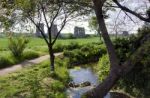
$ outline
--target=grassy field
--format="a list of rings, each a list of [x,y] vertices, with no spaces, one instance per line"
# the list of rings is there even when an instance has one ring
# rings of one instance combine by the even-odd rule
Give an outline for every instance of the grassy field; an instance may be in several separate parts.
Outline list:
[[[29,43],[28,43],[26,48],[23,53],[23,54],[19,59],[14,57],[11,53],[9,49],[8,50],[9,39],[7,38],[0,38],[0,68],[4,68],[21,62],[22,61],[26,60],[27,59],[32,59],[38,57],[42,55],[48,54],[48,47],[47,47],[45,42],[44,39],[40,38],[34,38],[36,37],[32,38],[30,36],[29,41]],[[56,52],[62,52],[65,46],[69,45],[73,45],[72,41],[73,42],[75,42],[79,44],[79,45],[84,44],[95,42],[99,42],[99,38],[97,37],[93,37],[89,38],[75,39],[58,39],[56,42],[55,47],[54,45],[55,51]],[[74,50],[74,47],[73,48]]]
[[[1,77],[0,75],[0,98],[66,98],[65,89],[65,84],[66,86],[69,80],[70,80],[67,68],[67,64],[66,60],[60,61],[60,59],[56,59],[56,72],[50,74],[50,71],[49,64],[47,61],[37,65],[31,67],[25,68],[20,71]]]
[[[84,44],[94,42],[99,42],[99,38],[97,37],[90,37],[92,38],[87,38],[73,39],[58,39],[56,42],[56,44],[65,44],[65,45],[70,43],[71,42],[76,42],[80,44]],[[44,40],[45,39],[39,38],[29,38],[29,40],[28,47],[43,46],[47,45],[46,44]],[[8,38],[0,38],[0,50],[3,49],[7,49],[8,45]]]

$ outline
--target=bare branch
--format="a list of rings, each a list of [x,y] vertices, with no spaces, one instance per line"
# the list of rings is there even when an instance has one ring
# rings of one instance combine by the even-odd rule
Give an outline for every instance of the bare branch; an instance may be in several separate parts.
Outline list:
[[[47,28],[49,28],[48,22],[46,16],[45,8],[44,8],[43,4],[40,3],[42,11],[44,18],[44,19],[46,23]]]
[[[54,23],[54,22],[58,15],[60,11],[61,7],[59,4],[59,8],[58,8],[56,13],[52,19],[50,23],[51,23],[50,27],[48,28],[48,32],[50,44],[52,44],[52,37],[51,33],[52,27]]]
[[[53,46],[56,41],[60,33],[64,27],[66,23],[67,17],[66,13],[64,11],[65,16],[64,17],[63,23],[55,38],[52,43]]]
[[[131,18],[133,17],[129,16],[127,12],[123,11],[126,15],[127,16],[128,16],[131,21],[136,24],[136,22]]]
[[[48,46],[49,44],[49,43],[44,33],[39,26],[39,24],[38,26],[29,14],[27,15],[29,15],[28,18],[38,29],[41,33],[44,39],[47,44]]]
[[[149,22],[150,22],[150,17],[146,17],[148,18],[142,16],[139,14],[133,11],[126,7],[121,5],[118,1],[119,0],[113,0],[116,5],[118,5],[118,7],[127,12],[135,16],[144,21]]]

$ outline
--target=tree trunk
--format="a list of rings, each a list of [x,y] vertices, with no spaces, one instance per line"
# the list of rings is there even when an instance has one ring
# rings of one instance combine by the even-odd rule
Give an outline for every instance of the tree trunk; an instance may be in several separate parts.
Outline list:
[[[120,65],[119,67],[119,59],[118,59],[116,54],[115,49],[110,39],[106,26],[104,19],[102,8],[104,2],[103,2],[100,0],[93,0],[94,5],[95,7],[95,11],[99,25],[99,27],[101,31],[101,33],[105,43],[109,56],[110,64],[110,72],[107,78],[100,84],[95,88],[90,91],[86,93],[85,94],[86,97],[89,98],[104,98],[104,97],[115,84],[117,81],[121,76],[122,69]]]
[[[105,43],[109,56],[111,67],[115,66],[119,66],[119,61],[116,54],[115,49],[112,43],[108,33],[104,19],[102,8],[103,4],[102,4],[101,0],[93,0],[94,5],[95,7],[95,11],[99,25],[99,27],[101,31],[101,33]]]
[[[116,69],[110,71],[110,72],[107,78],[100,84],[95,88],[90,91],[86,92],[83,96],[85,96],[87,98],[104,98],[105,95],[106,97],[106,95],[109,91],[115,84],[118,80],[119,80],[120,76],[118,73],[117,67]]]
[[[55,58],[52,46],[49,46],[49,50],[50,60],[50,70],[53,72],[55,70],[54,61]]]
[[[95,9],[95,11],[98,21],[102,36],[105,42],[105,46],[106,45],[109,56],[110,64],[110,72],[106,79],[100,84],[95,88],[90,91],[89,91],[84,94],[86,98],[104,98],[104,97],[109,91],[116,83],[120,78],[121,76],[127,74],[134,66],[133,67],[131,63],[133,63],[132,60],[134,61],[135,57],[138,58],[138,60],[143,59],[141,58],[145,55],[143,54],[142,54],[144,49],[139,47],[139,50],[138,48],[136,53],[135,51],[135,56],[133,54],[129,59],[130,60],[128,60],[121,65],[117,56],[115,52],[115,49],[112,43],[108,34],[108,33],[105,23],[102,10],[103,5],[106,0],[93,0],[94,5]],[[137,54],[141,56],[139,58],[137,55]],[[134,58],[132,57],[134,56]]]

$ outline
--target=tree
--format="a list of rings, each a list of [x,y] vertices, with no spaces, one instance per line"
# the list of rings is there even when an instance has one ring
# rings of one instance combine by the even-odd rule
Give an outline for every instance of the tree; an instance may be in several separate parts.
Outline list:
[[[109,74],[105,80],[103,82],[93,89],[87,92],[85,95],[88,98],[103,98],[107,93],[114,85],[120,78],[126,74],[131,71],[134,66],[133,62],[131,62],[135,59],[139,59],[138,60],[142,59],[143,56],[144,58],[144,54],[142,54],[142,52],[144,49],[143,44],[139,46],[133,54],[123,63],[121,63],[115,51],[114,46],[111,41],[109,36],[108,33],[105,22],[103,12],[104,3],[109,0],[92,0],[94,4],[94,8],[98,22],[100,30],[101,30],[102,36],[104,40],[108,53],[110,62],[110,70]],[[118,1],[119,0],[113,0],[113,1],[117,6],[119,8],[126,12],[131,14],[135,16],[144,21],[149,22],[150,22],[150,18],[148,14],[147,17],[143,16],[132,10],[126,7],[121,5]],[[150,35],[146,34],[144,38],[145,38]],[[149,40],[147,38],[144,44]],[[136,56],[139,55],[141,56]]]
[[[90,20],[89,21],[89,28],[93,29],[92,30],[96,31],[97,34],[99,34],[100,38],[101,41],[101,36],[100,31],[97,20],[97,18],[93,16],[93,18],[92,16]]]
[[[54,59],[55,59],[53,47],[60,33],[64,27],[66,23],[67,22],[70,15],[72,15],[73,11],[70,11],[68,5],[62,2],[59,2],[59,0],[54,1],[52,0],[45,1],[43,0],[37,0],[31,1],[33,0],[26,1],[22,0],[24,1],[18,2],[18,6],[23,13],[24,17],[29,19],[38,29],[41,33],[41,34],[45,41],[48,47],[49,51],[51,67],[50,70],[53,71],[54,71],[55,67],[54,66]],[[56,35],[53,39],[52,37],[53,37],[52,33],[54,33],[53,28],[54,24],[57,24],[55,23],[59,23],[59,29]],[[45,33],[41,28],[39,24],[42,24],[40,23],[44,23],[46,26],[48,33],[48,38]]]
[[[12,7],[9,9],[14,9],[12,10],[15,11],[21,11],[21,13],[17,16],[16,17],[20,16],[23,22],[24,21],[30,21],[37,27],[40,32],[46,43],[48,47],[49,51],[51,66],[50,70],[53,71],[54,71],[55,67],[54,66],[54,61],[55,59],[53,47],[57,39],[65,25],[68,21],[75,18],[80,15],[80,16],[85,14],[86,13],[87,15],[87,8],[81,8],[79,4],[76,4],[72,5],[71,2],[64,0],[28,0],[12,0],[12,2],[11,3],[6,0],[2,0],[4,1],[4,5],[9,5]],[[57,24],[59,29],[56,35],[57,36],[53,36],[53,27],[56,23]],[[41,22],[42,23],[46,26],[48,33],[48,37],[45,33],[40,26]],[[3,8],[6,8],[8,11],[9,8],[7,6]],[[75,13],[79,10],[81,11],[79,13]]]

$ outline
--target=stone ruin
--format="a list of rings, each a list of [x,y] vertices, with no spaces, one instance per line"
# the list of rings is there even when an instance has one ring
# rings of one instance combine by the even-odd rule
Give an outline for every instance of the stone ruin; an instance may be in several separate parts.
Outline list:
[[[85,37],[85,29],[81,27],[77,27],[77,25],[74,29],[74,37],[80,38]]]

